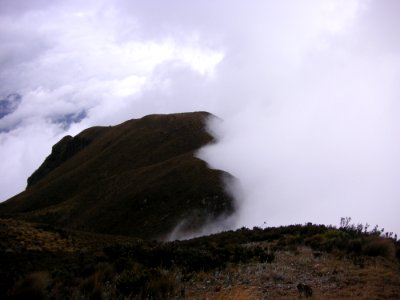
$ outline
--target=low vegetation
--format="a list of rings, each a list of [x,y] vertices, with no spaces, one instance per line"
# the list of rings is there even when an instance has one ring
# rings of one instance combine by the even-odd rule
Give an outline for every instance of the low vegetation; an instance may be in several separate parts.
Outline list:
[[[400,244],[394,236],[375,229],[368,232],[367,228],[344,223],[338,228],[329,226],[309,224],[270,228],[244,228],[189,240],[169,242],[146,241],[122,236],[100,235],[64,230],[50,226],[2,218],[0,222],[1,243],[0,254],[0,299],[207,299],[296,299],[300,296],[312,295],[317,299],[336,299],[335,295],[345,299],[362,299],[368,295],[369,299],[395,299],[400,293]]]

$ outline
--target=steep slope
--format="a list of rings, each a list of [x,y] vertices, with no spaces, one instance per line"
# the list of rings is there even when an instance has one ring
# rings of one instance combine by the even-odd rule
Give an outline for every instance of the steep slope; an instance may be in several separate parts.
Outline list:
[[[208,169],[206,163],[194,157],[194,152],[205,144],[210,143],[214,139],[205,131],[205,123],[210,114],[205,112],[190,113],[166,115],[152,115],[135,120],[131,120],[113,127],[96,127],[87,129],[75,137],[65,137],[53,147],[52,152],[42,165],[28,180],[28,187],[25,191],[0,205],[0,214],[68,228],[103,233],[129,235],[146,238],[162,238],[180,224],[184,231],[195,231],[207,222],[225,214],[230,214],[233,210],[233,200],[225,193],[223,178],[231,176],[221,171]]]

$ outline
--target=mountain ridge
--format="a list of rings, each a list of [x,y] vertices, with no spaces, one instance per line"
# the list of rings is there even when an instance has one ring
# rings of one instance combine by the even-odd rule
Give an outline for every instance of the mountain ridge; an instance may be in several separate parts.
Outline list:
[[[186,232],[193,232],[198,230],[208,222],[232,213],[234,209],[234,202],[231,196],[226,193],[224,178],[233,179],[231,175],[222,171],[209,169],[205,162],[195,157],[195,152],[203,146],[212,143],[214,139],[206,130],[207,119],[214,117],[206,112],[194,112],[165,115],[151,115],[138,119],[132,119],[115,126],[89,128],[74,137],[65,137],[52,147],[52,152],[38,169],[29,177],[27,189],[20,194],[0,204],[0,214],[17,216],[30,221],[41,222],[72,229],[101,233],[130,235],[145,238],[163,238],[183,221],[188,220],[182,230]]]
[[[73,137],[64,137],[53,147],[52,152],[31,178],[26,190],[0,205],[0,299],[291,299],[307,298],[318,299],[398,299],[400,294],[400,240],[376,227],[370,232],[367,226],[351,224],[351,218],[341,218],[340,228],[309,223],[275,227],[258,227],[224,231],[191,239],[172,240],[195,233],[208,233],[199,230],[234,213],[235,204],[224,188],[225,180],[235,180],[230,174],[217,170],[210,170],[205,162],[195,156],[197,149],[215,141],[206,129],[207,120],[213,116],[205,112],[149,116],[110,127],[92,127]]]

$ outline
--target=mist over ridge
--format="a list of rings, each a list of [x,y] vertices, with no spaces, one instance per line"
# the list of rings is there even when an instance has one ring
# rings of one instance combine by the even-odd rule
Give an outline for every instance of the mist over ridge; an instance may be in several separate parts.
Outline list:
[[[337,224],[342,216],[351,216],[355,222],[378,224],[388,231],[400,232],[397,216],[399,210],[400,184],[400,151],[399,88],[400,66],[399,18],[400,4],[394,0],[256,1],[251,5],[236,1],[220,1],[195,4],[177,0],[165,4],[158,1],[112,1],[88,1],[81,5],[78,1],[62,1],[57,4],[47,1],[10,1],[0,3],[0,37],[4,46],[0,53],[0,100],[16,93],[22,97],[17,108],[0,119],[0,155],[7,159],[0,165],[0,198],[4,200],[23,189],[27,178],[50,152],[51,146],[65,135],[74,135],[86,128],[96,125],[113,125],[145,114],[206,110],[220,117],[222,121],[213,121],[208,126],[219,142],[201,150],[198,155],[214,168],[225,170],[239,179],[241,186],[230,186],[240,206],[237,216],[237,226],[259,226],[311,222]]]

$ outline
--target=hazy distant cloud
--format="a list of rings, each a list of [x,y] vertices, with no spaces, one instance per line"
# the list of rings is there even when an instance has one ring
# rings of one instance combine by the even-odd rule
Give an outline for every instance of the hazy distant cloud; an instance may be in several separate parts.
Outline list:
[[[397,186],[400,164],[398,157],[400,125],[398,118],[400,89],[398,85],[400,73],[398,0],[362,0],[258,1],[251,2],[218,0],[196,3],[180,0],[167,1],[11,1],[0,1],[0,100],[14,93],[21,95],[23,101],[0,119],[0,128],[12,129],[0,134],[0,156],[8,158],[6,163],[0,165],[0,176],[7,179],[0,182],[0,198],[5,199],[24,188],[26,179],[50,151],[52,145],[65,134],[75,134],[89,126],[114,124],[146,114],[196,110],[207,110],[223,118],[224,122],[212,125],[212,129],[219,137],[219,143],[202,151],[200,155],[214,167],[229,171],[241,181],[242,195],[237,225],[277,224],[312,221],[336,224],[342,216],[351,216],[355,221],[375,223],[399,231],[395,214],[399,207],[400,190]]]
[[[0,99],[0,119],[9,114],[15,111],[18,107],[21,102],[22,99],[20,95],[15,93],[14,94],[10,94],[5,97],[4,99]]]
[[[55,2],[50,0],[32,0],[28,1],[22,0],[2,0],[0,3],[0,14],[8,16],[12,18],[16,15],[20,15],[30,11],[41,10],[45,9],[54,4],[55,4]]]
[[[7,99],[2,102],[2,116],[0,120],[1,140],[0,154],[14,162],[14,172],[8,172],[9,164],[3,164],[0,168],[1,174],[7,174],[8,180],[0,182],[0,196],[2,200],[24,188],[27,176],[35,169],[49,152],[52,145],[65,134],[75,134],[87,127],[104,124],[115,124],[128,119],[155,112],[178,111],[184,108],[201,108],[189,99],[182,108],[180,98],[173,99],[168,103],[160,102],[160,98],[179,90],[171,87],[176,85],[175,80],[176,70],[180,69],[191,78],[193,73],[200,78],[211,77],[215,66],[224,56],[219,49],[214,49],[202,44],[195,34],[190,32],[181,39],[173,35],[156,37],[147,34],[145,28],[140,28],[136,15],[113,3],[97,1],[88,1],[83,4],[78,1],[61,1],[55,6],[54,2],[38,1],[5,1],[0,3],[3,9],[0,15],[0,37],[2,44],[0,51],[0,99]],[[13,108],[7,96],[19,93],[23,101]],[[34,129],[46,127],[37,138],[27,139]],[[28,139],[32,144],[32,151],[28,153],[25,149]],[[15,158],[26,162],[16,164]],[[159,95],[157,101],[152,97],[157,94]]]

